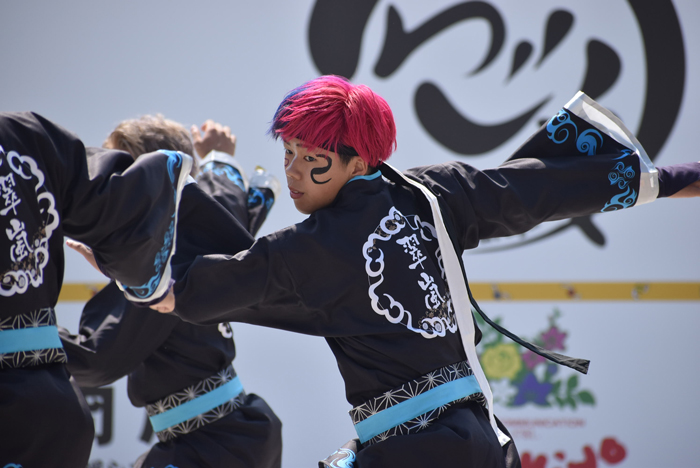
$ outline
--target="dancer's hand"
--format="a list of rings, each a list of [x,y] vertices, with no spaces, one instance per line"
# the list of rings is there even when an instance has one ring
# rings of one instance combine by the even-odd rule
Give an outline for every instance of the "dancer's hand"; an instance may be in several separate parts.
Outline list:
[[[230,128],[222,125],[210,119],[201,124],[201,134],[200,129],[193,125],[190,130],[192,135],[194,148],[199,156],[203,158],[210,152],[214,150],[223,152],[233,156],[235,155],[236,140],[236,136],[231,134]]]
[[[84,244],[80,242],[75,241],[71,239],[66,239],[66,245],[79,253],[98,271],[102,273],[95,259],[94,253],[91,248]]]
[[[156,304],[150,306],[150,308],[157,311],[161,313],[169,313],[173,311],[175,307],[175,297],[171,286],[167,294],[163,300]]]

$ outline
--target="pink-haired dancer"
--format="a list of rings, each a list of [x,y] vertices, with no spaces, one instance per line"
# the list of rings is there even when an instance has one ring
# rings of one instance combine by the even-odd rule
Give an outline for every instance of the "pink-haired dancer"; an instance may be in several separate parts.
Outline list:
[[[287,94],[275,114],[270,131],[284,143],[284,161],[289,192],[298,210],[310,216],[302,222],[259,239],[250,249],[233,256],[200,256],[164,300],[152,307],[162,312],[173,311],[186,322],[213,323],[224,320],[239,321],[325,337],[337,360],[358,437],[322,462],[322,466],[390,467],[454,466],[512,467],[521,465],[514,443],[492,412],[491,393],[473,348],[480,336],[471,317],[470,297],[461,257],[462,251],[476,247],[482,239],[520,234],[545,221],[616,210],[652,201],[659,196],[697,196],[700,191],[700,163],[655,169],[636,140],[615,117],[582,94],[575,97],[501,166],[483,172],[460,161],[414,168],[402,174],[385,163],[396,146],[394,118],[387,103],[366,86],[352,84],[339,77],[325,76],[310,81]],[[588,362],[550,353],[499,329],[524,345],[554,361],[586,372]],[[597,138],[594,149],[575,137]]]

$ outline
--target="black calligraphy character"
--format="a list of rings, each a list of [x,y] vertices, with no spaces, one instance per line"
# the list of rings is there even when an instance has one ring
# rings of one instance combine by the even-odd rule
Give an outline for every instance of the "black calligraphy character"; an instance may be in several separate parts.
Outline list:
[[[141,433],[140,440],[146,443],[150,442],[154,434],[153,428],[148,415],[144,410],[145,420],[142,432]]]
[[[636,135],[644,144],[649,157],[653,160],[666,142],[678,116],[683,97],[686,71],[684,41],[677,13],[671,0],[652,2],[644,0],[627,0],[641,30],[645,55],[647,82],[642,119]],[[431,137],[450,150],[465,156],[476,156],[495,149],[519,132],[550,100],[552,96],[543,98],[515,117],[492,125],[482,125],[464,116],[435,83],[423,82],[415,90],[414,105],[419,121]],[[505,47],[505,24],[498,10],[487,1],[468,1],[458,3],[438,13],[410,31],[406,31],[399,11],[400,1],[386,7],[386,30],[380,56],[374,67],[375,74],[382,78],[389,77],[423,44],[439,33],[461,22],[473,19],[485,20],[490,27],[491,41],[485,57],[469,74],[473,75],[483,70],[495,60]],[[311,57],[322,74],[337,74],[351,79],[357,70],[365,28],[377,4],[378,0],[357,0],[350,2],[335,0],[316,0],[309,24],[308,37]],[[591,38],[587,43],[585,73],[577,87],[594,99],[603,95],[616,84],[621,74],[623,60],[614,49],[600,40]],[[564,10],[555,10],[549,14],[539,55],[533,66],[537,68],[564,42],[574,23],[574,14]],[[537,238],[506,247],[512,248],[545,238],[571,228],[579,228],[595,245],[605,245],[605,236],[591,221],[591,216],[583,216]],[[537,48],[527,41],[521,41],[513,46],[510,74],[505,78],[507,83],[528,61]]]
[[[88,404],[89,409],[93,415],[93,419],[96,419],[95,413],[101,413],[101,430],[96,432],[96,438],[99,446],[107,444],[112,440],[113,424],[113,387],[105,387],[103,388],[80,388]]]

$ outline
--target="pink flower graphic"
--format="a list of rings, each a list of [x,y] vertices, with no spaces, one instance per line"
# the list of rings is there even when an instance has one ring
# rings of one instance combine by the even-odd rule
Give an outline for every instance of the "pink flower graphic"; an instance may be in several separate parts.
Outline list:
[[[546,362],[546,358],[528,350],[522,354],[522,359],[528,369],[530,370],[534,369],[537,364]]]
[[[567,337],[567,333],[560,331],[554,324],[548,331],[544,332],[541,336],[543,343],[543,348],[550,350],[565,350],[564,343],[565,338]]]

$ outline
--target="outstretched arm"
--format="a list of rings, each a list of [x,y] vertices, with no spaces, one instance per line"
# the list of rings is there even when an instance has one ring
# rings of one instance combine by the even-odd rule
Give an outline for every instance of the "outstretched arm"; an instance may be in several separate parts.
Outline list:
[[[670,196],[669,198],[683,198],[700,197],[700,181],[696,181],[686,187],[675,194]]]
[[[660,188],[659,193],[659,198],[667,197],[670,198],[687,198],[700,196],[700,162],[689,163],[658,167],[659,181]]]
[[[235,255],[209,255],[199,256],[189,265],[186,274],[177,276],[178,280],[173,286],[163,300],[149,307],[160,312],[174,312],[183,320],[199,324],[210,324],[225,321],[242,321],[255,324],[258,320],[275,320],[273,316],[266,318],[256,311],[267,296],[276,297],[284,296],[294,291],[290,276],[281,259],[280,255],[270,252],[270,239],[262,238],[248,250],[242,251]]]

